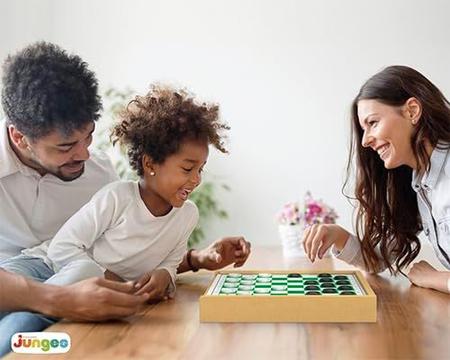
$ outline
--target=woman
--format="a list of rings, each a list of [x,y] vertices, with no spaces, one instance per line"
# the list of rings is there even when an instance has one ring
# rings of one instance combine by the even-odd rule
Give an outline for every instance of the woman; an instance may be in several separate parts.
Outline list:
[[[303,238],[305,250],[312,262],[334,244],[332,251],[339,259],[373,272],[378,272],[388,268],[390,272],[396,274],[413,261],[420,251],[420,242],[417,236],[422,229],[432,244],[438,258],[446,268],[450,270],[450,160],[450,104],[441,91],[420,73],[411,68],[403,66],[390,66],[370,78],[362,87],[352,104],[352,141],[349,159],[347,184],[353,157],[356,161],[356,180],[355,197],[357,201],[356,237],[337,225],[316,225],[306,230]],[[438,271],[426,262],[422,261],[413,266],[408,276],[415,285],[450,293],[450,271]]]

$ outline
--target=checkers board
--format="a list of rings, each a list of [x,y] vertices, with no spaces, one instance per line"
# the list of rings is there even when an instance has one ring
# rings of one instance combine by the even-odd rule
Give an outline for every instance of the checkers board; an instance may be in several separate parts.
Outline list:
[[[269,271],[221,271],[216,274],[211,284],[205,293],[200,299],[200,321],[205,322],[376,322],[376,296],[365,279],[359,271],[319,272],[303,271]]]

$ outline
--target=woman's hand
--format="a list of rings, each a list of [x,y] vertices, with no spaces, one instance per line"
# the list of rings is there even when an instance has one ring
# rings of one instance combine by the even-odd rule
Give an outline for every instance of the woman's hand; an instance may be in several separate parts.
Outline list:
[[[408,275],[409,280],[415,285],[421,287],[427,288],[431,288],[446,293],[450,293],[450,289],[448,285],[450,277],[450,272],[437,270],[427,262],[422,260],[414,264],[411,269]]]
[[[339,251],[343,249],[350,235],[345,229],[338,225],[332,224],[316,224],[305,229],[302,240],[305,251],[309,259],[314,262],[317,256],[320,260],[329,248],[334,244]]]

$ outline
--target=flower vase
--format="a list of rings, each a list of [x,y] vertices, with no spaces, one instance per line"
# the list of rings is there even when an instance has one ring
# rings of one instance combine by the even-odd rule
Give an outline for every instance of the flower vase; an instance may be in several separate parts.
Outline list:
[[[304,251],[303,244],[302,246],[301,241],[303,234],[303,226],[299,225],[288,225],[280,224],[278,227],[281,240],[282,244],[283,256],[287,258],[296,257],[305,257],[306,255]]]

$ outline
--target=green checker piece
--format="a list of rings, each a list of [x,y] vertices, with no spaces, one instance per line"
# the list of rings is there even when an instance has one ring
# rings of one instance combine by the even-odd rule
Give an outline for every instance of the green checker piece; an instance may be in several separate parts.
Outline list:
[[[351,282],[347,280],[336,280],[335,283],[337,285],[351,285]]]
[[[238,289],[241,291],[251,291],[255,288],[253,286],[247,285],[240,285]]]
[[[255,288],[254,290],[254,294],[263,295],[269,295],[270,293],[270,288]]]
[[[249,296],[253,294],[253,292],[251,291],[238,290],[236,293],[237,295],[244,296]]]
[[[335,275],[334,278],[334,280],[348,280],[348,277],[345,275]]]
[[[271,278],[258,278],[256,281],[257,284],[267,283],[271,283]]]
[[[289,293],[286,291],[271,291],[271,295],[279,295],[277,296],[282,295],[286,295]]]
[[[258,277],[261,278],[271,278],[272,276],[271,274],[267,273],[262,273],[258,274]]]
[[[243,285],[254,285],[255,283],[255,281],[253,280],[241,280],[240,284]]]
[[[238,273],[230,273],[232,274],[228,274],[227,277],[230,278],[240,278],[242,275]]]
[[[242,279],[247,280],[255,280],[257,277],[257,275],[253,275],[247,274],[246,275],[242,275]]]
[[[225,294],[227,295],[231,294],[235,294],[237,290],[237,288],[222,288],[221,290],[221,294]]]
[[[353,287],[351,286],[345,285],[341,285],[343,286],[338,286],[337,290],[338,289],[340,291],[354,291]]]
[[[222,287],[225,288],[235,288],[239,285],[236,283],[231,283],[225,282]]]
[[[339,294],[341,295],[355,295],[357,294],[353,291],[344,291]]]
[[[286,285],[272,285],[272,291],[287,291],[287,289],[288,289]]]

